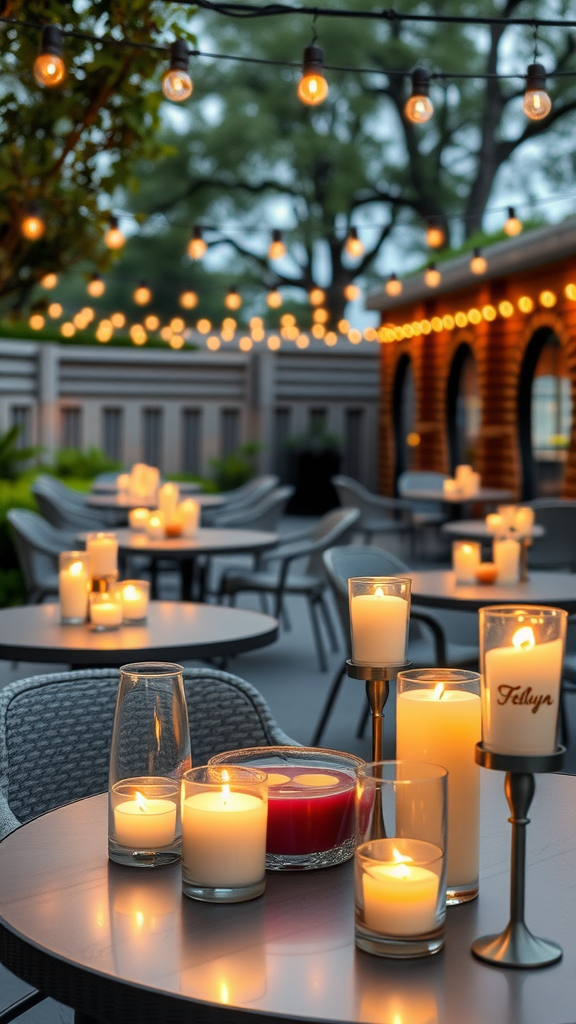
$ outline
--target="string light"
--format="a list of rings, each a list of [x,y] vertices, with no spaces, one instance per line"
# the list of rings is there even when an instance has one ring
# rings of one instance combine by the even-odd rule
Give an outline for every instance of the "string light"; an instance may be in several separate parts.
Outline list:
[[[286,255],[286,247],[282,239],[282,234],[280,230],[274,229],[272,232],[272,238],[268,253],[268,258],[272,261],[278,260],[282,258]]]
[[[364,252],[364,246],[358,237],[357,228],[355,227],[350,227],[345,245],[345,250],[348,255],[353,258],[360,258]]]
[[[347,301],[354,301],[360,298],[361,294],[361,290],[356,284],[350,283],[344,287],[343,294]]]
[[[414,124],[423,124],[429,121],[433,114],[434,110],[433,105],[429,97],[430,83],[430,76],[423,68],[418,68],[413,72],[412,79],[412,93],[405,105],[404,112],[407,120]]]
[[[397,277],[395,273],[391,273],[385,285],[385,292],[391,297],[395,297],[401,294],[403,289],[402,282]]]
[[[22,236],[31,241],[39,240],[44,235],[45,229],[45,224],[40,214],[39,209],[36,204],[30,204],[21,220],[20,229]]]
[[[267,306],[272,309],[280,308],[283,302],[281,293],[277,289],[273,289],[268,292],[266,299]]]
[[[109,227],[105,234],[104,239],[105,245],[112,250],[119,250],[124,246],[126,239],[119,227],[119,220],[117,216],[111,215],[109,219]]]
[[[34,330],[42,330],[45,325],[45,318],[40,314],[32,314],[29,319],[29,326]]]
[[[270,335],[267,340],[267,347],[272,351],[278,351],[281,347],[281,338],[276,335]]]
[[[113,333],[113,329],[110,320],[102,320],[95,331],[96,340],[101,343],[106,343],[111,340]]]
[[[133,343],[138,346],[141,346],[145,344],[147,340],[147,334],[144,328],[141,324],[136,323],[130,327],[129,335]]]
[[[542,64],[533,63],[528,66],[527,73],[526,89],[523,102],[523,113],[531,120],[539,121],[545,118],[550,112],[552,104],[545,87],[546,83],[546,71]]]
[[[196,327],[199,333],[204,334],[208,334],[212,327],[211,322],[206,318],[202,318],[197,322]]]
[[[325,334],[324,341],[325,345],[332,347],[337,344],[338,338],[335,332],[330,331]]]
[[[238,310],[242,305],[242,299],[238,291],[235,287],[230,287],[224,299],[224,304],[226,308],[232,311]]]
[[[251,350],[253,346],[253,342],[251,338],[247,336],[242,336],[239,341],[239,346],[240,350],[246,352]]]
[[[304,104],[314,106],[321,104],[328,97],[328,85],[323,74],[323,49],[314,43],[305,48],[303,58],[302,76],[298,85],[297,93],[298,97]]]
[[[481,275],[485,273],[487,269],[487,260],[482,256],[479,248],[475,248],[473,251],[473,256],[470,262],[470,269],[473,274],[477,275]]]
[[[296,319],[294,315],[290,313],[284,313],[280,319],[280,323],[282,327],[290,327],[296,325]]]
[[[341,319],[338,323],[338,331],[342,334],[348,334],[350,327],[349,321],[345,319]]]
[[[433,261],[426,269],[424,273],[424,281],[427,286],[431,288],[435,288],[441,283],[441,274]]]
[[[531,313],[534,308],[534,303],[532,299],[528,296],[521,296],[518,302],[518,307],[520,311],[526,314]]]
[[[63,37],[62,32],[58,27],[51,25],[43,27],[40,53],[33,64],[33,75],[38,85],[50,88],[57,86],[64,80],[66,72],[65,64],[62,58],[63,48]]]
[[[309,292],[308,295],[311,305],[315,306],[319,306],[323,304],[326,300],[326,294],[324,290],[317,287],[313,287]]]
[[[94,273],[87,285],[87,293],[94,298],[100,298],[105,292],[106,287],[104,281],[98,273]]]
[[[61,335],[66,338],[69,338],[75,335],[76,329],[72,322],[66,321],[61,325],[60,330]]]
[[[522,230],[523,224],[516,216],[514,207],[510,206],[508,209],[508,216],[503,229],[506,234],[510,237],[516,237]]]
[[[320,323],[314,323],[311,329],[312,336],[318,339],[322,339],[326,333],[326,328]]]
[[[163,341],[169,342],[169,341],[172,336],[173,332],[169,325],[165,325],[167,326],[162,327],[159,333],[160,337]]]
[[[187,290],[182,292],[179,298],[179,303],[182,308],[189,310],[195,308],[198,304],[198,296],[193,290]]]
[[[172,332],[177,333],[182,333],[185,328],[185,321],[180,317],[176,317],[171,320],[169,325]],[[208,327],[208,331],[212,328]]]
[[[152,300],[152,291],[145,281],[141,281],[133,293],[133,301],[140,306],[145,306]]]
[[[555,293],[549,290],[544,290],[539,294],[539,298],[540,304],[546,308],[551,308],[555,305],[557,301],[557,297]]]
[[[160,321],[157,315],[151,314],[145,318],[144,323],[145,328],[150,331],[156,331],[160,325]]]
[[[435,218],[429,218],[428,221],[426,233],[426,242],[429,247],[433,249],[439,249],[444,245],[446,237],[444,230]]]
[[[193,88],[192,80],[188,72],[189,62],[189,52],[187,44],[182,40],[176,40],[170,45],[170,62],[168,71],[164,75],[162,81],[162,91],[167,99],[176,102],[181,102],[187,99],[192,94]]]
[[[126,319],[125,315],[121,312],[116,312],[111,315],[110,319],[112,324],[115,329],[122,329],[126,323]]]
[[[185,340],[183,336],[179,334],[173,334],[170,339],[168,343],[171,348],[177,350],[181,349],[185,344]]]
[[[188,255],[194,260],[200,260],[206,252],[207,246],[202,236],[202,228],[198,225],[194,225],[192,229],[190,241],[187,248]]]
[[[322,307],[317,307],[313,313],[313,323],[325,324],[329,319],[330,314],[329,314],[328,310]]]
[[[215,335],[212,335],[207,338],[206,345],[209,350],[213,351],[217,351],[221,347],[221,343],[219,338]]]
[[[39,283],[41,287],[47,290],[52,290],[57,286],[58,282],[58,277],[56,273],[52,272],[48,272],[40,279]]]
[[[237,326],[237,321],[233,318],[227,317],[222,320],[222,331],[230,332],[234,333]]]
[[[53,319],[58,319],[62,316],[63,312],[63,308],[60,303],[54,302],[49,305],[47,309],[48,316]]]

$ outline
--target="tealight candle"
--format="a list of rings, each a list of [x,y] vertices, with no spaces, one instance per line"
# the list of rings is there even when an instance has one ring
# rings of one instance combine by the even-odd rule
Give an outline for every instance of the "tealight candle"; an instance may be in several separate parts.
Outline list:
[[[122,613],[124,622],[141,622],[145,621],[148,612],[149,590],[150,585],[148,581],[138,580],[124,581],[121,585]]]
[[[133,849],[155,849],[168,846],[175,839],[177,804],[172,800],[147,797],[137,790],[133,798],[117,804],[114,808],[114,821],[116,840],[120,845]]]
[[[405,663],[406,653],[409,607],[410,581],[391,577],[367,577],[362,579],[349,579],[349,586],[352,653],[353,661],[360,665],[379,666]]]
[[[378,934],[390,936],[419,936],[432,931],[435,927],[439,885],[439,876],[428,868],[392,860],[388,862],[371,864],[364,869],[362,877],[362,886],[364,905],[364,922],[367,928]]]
[[[90,587],[89,562],[89,557],[86,552],[62,552],[59,557],[59,594],[61,619],[64,624],[79,624],[86,621],[88,610],[88,595]]]
[[[94,592],[89,595],[90,621],[96,629],[103,630],[116,628],[122,624],[122,604],[118,592],[107,591],[105,592]]]
[[[178,514],[182,522],[182,536],[189,538],[194,536],[198,528],[200,516],[200,504],[193,499],[189,498],[179,503],[178,508]]]
[[[478,542],[458,541],[453,541],[452,551],[453,567],[455,573],[455,580],[456,584],[473,584],[476,579],[476,573],[481,560],[481,546]]]
[[[158,505],[158,510],[163,513],[166,521],[167,522],[175,517],[179,499],[179,488],[177,484],[171,483],[166,483],[159,488],[157,497]]]
[[[145,508],[136,508],[130,510],[128,516],[130,529],[137,532],[145,532],[147,527],[148,522],[150,515],[150,511]]]
[[[86,550],[90,557],[90,567],[93,580],[117,575],[118,542],[114,533],[99,532],[97,533],[87,533]]]
[[[520,574],[520,545],[518,540],[511,538],[495,539],[493,541],[493,559],[497,569],[497,583],[503,585],[513,585],[519,582]]]
[[[496,536],[500,535],[504,529],[502,516],[497,513],[491,513],[485,516],[486,527],[489,534]]]
[[[519,507],[516,511],[514,519],[514,528],[518,535],[522,537],[529,537],[532,533],[535,517],[534,509],[527,507]]]
[[[154,511],[150,513],[146,528],[147,536],[151,539],[165,539],[165,518],[163,513],[158,511]]]

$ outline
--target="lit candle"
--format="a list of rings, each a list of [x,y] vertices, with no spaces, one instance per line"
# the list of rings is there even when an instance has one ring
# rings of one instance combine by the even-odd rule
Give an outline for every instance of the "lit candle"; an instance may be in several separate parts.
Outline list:
[[[503,523],[503,519],[501,515],[497,513],[492,513],[487,515],[486,516],[486,527],[489,534],[497,536],[502,533],[504,528]]]
[[[83,622],[87,619],[88,605],[89,580],[88,568],[81,559],[71,561],[67,568],[61,568],[59,572],[59,595],[61,616],[62,620],[72,620],[78,622]]]
[[[401,760],[440,764],[448,770],[447,801],[448,805],[447,854],[447,886],[454,889],[476,881],[479,873],[479,769],[475,761],[475,748],[481,737],[481,695],[462,689],[448,689],[441,681],[433,685],[401,690],[397,697],[397,740],[396,757]]]
[[[531,536],[533,529],[535,517],[534,509],[527,507],[519,507],[516,511],[514,519],[514,527],[519,536],[523,537],[527,537]]]
[[[148,581],[127,581],[122,584],[121,592],[122,604],[122,615],[125,622],[145,621],[148,611],[149,589],[149,585]]]
[[[452,548],[453,568],[455,572],[455,580],[456,584],[473,584],[476,580],[476,572],[481,560],[481,547],[479,543],[462,541],[454,541]]]
[[[497,647],[487,650],[484,657],[483,718],[483,743],[490,751],[518,755],[542,755],[552,753],[556,747],[556,734],[564,645],[561,638],[537,644],[532,626],[526,625],[517,629],[512,638],[512,645],[508,647]]]
[[[181,502],[178,506],[178,513],[182,522],[182,536],[189,538],[194,536],[198,528],[200,515],[200,504],[193,499],[189,498]]]
[[[113,533],[99,533],[87,534],[86,549],[90,557],[90,566],[93,579],[102,578],[108,576],[113,576],[117,573],[118,541]]]
[[[179,488],[177,484],[171,483],[167,483],[159,488],[157,500],[158,502],[158,510],[163,513],[166,521],[167,522],[175,517],[179,499]]]
[[[409,606],[409,601],[394,594],[385,593],[381,586],[376,586],[374,592],[352,595],[350,602],[351,629],[353,660],[359,665],[378,666],[403,663],[405,659]]]
[[[236,888],[256,883],[264,877],[265,865],[267,811],[266,802],[253,794],[232,791],[225,783],[219,791],[198,792],[183,801],[183,840],[182,859],[185,875],[197,885],[218,888]]]
[[[114,806],[114,822],[116,839],[120,845],[133,849],[157,849],[170,845],[175,839],[177,805],[174,801],[157,798],[147,798],[137,790],[133,799],[124,801]]]
[[[447,499],[452,499],[461,496],[462,491],[460,483],[453,479],[451,478],[443,480],[443,496]]]
[[[144,508],[136,508],[130,510],[128,515],[130,528],[137,532],[143,532],[146,530],[150,514],[149,510]]]
[[[433,871],[413,863],[411,857],[399,853],[393,847],[389,862],[366,862],[362,866],[362,889],[364,908],[364,924],[374,933],[386,936],[416,936],[425,934],[435,929],[439,890],[439,876]],[[435,849],[432,845],[419,843],[418,846],[429,845],[432,853]]]
[[[498,512],[502,518],[502,525],[505,532],[507,532],[513,529],[516,513],[516,506],[512,505],[502,505],[498,507]]]
[[[518,583],[520,576],[520,543],[515,539],[511,538],[497,539],[493,539],[493,559],[497,569],[497,580],[498,584],[507,585],[513,585]]]
[[[151,539],[165,539],[165,519],[164,514],[158,511],[155,511],[150,513],[146,529],[147,536]]]
[[[122,604],[111,595],[107,594],[94,593],[89,595],[90,601],[90,620],[94,626],[104,629],[117,628],[122,622]]]
[[[128,491],[130,488],[130,474],[126,473],[118,475],[116,479],[116,486],[119,491]]]

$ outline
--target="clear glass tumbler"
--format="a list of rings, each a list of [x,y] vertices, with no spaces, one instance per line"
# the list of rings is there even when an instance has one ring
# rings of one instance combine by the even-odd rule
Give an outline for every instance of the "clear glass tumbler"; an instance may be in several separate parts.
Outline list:
[[[355,853],[355,941],[360,949],[381,956],[395,958],[410,958],[426,956],[437,952],[443,947],[446,910],[445,856],[446,838],[446,770],[440,766],[408,761],[385,761],[368,764],[358,769],[357,800],[357,845]]]
[[[154,867],[180,860],[181,838],[180,790],[182,775],[191,767],[190,736],[181,665],[168,663],[136,663],[122,667],[112,737],[109,782],[109,824],[108,847],[110,859],[122,864],[140,867]]]
[[[469,901],[478,894],[480,769],[475,760],[475,748],[481,737],[480,677],[478,673],[459,669],[432,668],[407,670],[398,674],[397,687],[397,736],[396,755],[398,759],[442,765],[448,771],[447,792],[447,904]]]
[[[348,582],[352,651],[352,660],[359,665],[377,667],[381,666],[404,665],[407,659],[408,631],[410,608],[411,579],[394,577],[379,576],[350,578]]]

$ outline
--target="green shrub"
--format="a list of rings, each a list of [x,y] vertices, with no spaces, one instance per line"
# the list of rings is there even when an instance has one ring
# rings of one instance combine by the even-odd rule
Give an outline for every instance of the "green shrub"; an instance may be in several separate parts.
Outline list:
[[[230,490],[242,485],[255,475],[255,457],[262,447],[258,442],[249,442],[240,447],[235,451],[222,458],[209,460],[214,472],[215,481],[221,491]]]
[[[26,589],[19,565],[9,525],[6,516],[7,511],[11,508],[27,508],[38,512],[34,498],[30,490],[30,485],[36,473],[28,473],[13,481],[4,479],[0,480],[0,607],[23,604],[26,600]]]
[[[55,454],[53,466],[46,470],[61,478],[66,479],[75,477],[82,479],[91,480],[100,473],[117,471],[122,468],[122,464],[115,460],[111,459],[99,448],[92,446],[85,451],[72,447],[59,449]]]

